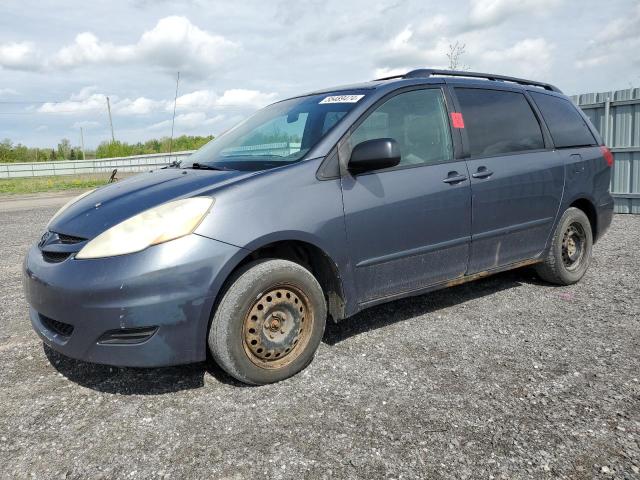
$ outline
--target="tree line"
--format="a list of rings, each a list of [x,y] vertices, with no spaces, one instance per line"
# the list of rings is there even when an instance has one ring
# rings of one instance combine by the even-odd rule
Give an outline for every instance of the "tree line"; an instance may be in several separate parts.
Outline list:
[[[137,155],[174,152],[188,150],[196,150],[214,138],[212,135],[206,136],[194,136],[182,135],[171,140],[168,136],[157,139],[152,139],[144,142],[130,143],[117,141],[113,142],[103,142],[94,150],[85,149],[84,154],[85,159],[107,158]],[[79,160],[83,159],[83,153],[81,147],[72,145],[69,139],[64,138],[54,148],[35,148],[26,146],[19,143],[15,144],[8,138],[0,142],[0,163],[31,162],[65,160]]]

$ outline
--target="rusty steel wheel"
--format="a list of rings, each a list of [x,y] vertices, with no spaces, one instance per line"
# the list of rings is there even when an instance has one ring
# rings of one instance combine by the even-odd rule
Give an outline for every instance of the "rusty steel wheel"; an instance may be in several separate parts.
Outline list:
[[[244,348],[247,355],[254,364],[262,368],[279,368],[295,360],[306,347],[313,327],[314,317],[313,309],[306,295],[299,289],[290,285],[281,285],[268,290],[257,299],[245,317],[243,327]]]
[[[586,238],[585,230],[580,223],[575,222],[570,224],[564,233],[562,243],[562,258],[566,269],[570,271],[576,270],[584,257]]]
[[[323,335],[327,313],[326,299],[322,288],[312,273],[302,265],[283,259],[261,259],[245,265],[232,275],[212,318],[208,338],[209,349],[214,359],[228,374],[245,383],[260,385],[280,381],[298,373],[311,362]]]
[[[593,238],[592,227],[586,214],[582,211],[574,207],[570,207],[564,213],[560,219],[551,239],[549,248],[541,263],[536,266],[536,271],[541,278],[549,282],[560,285],[569,285],[575,283],[581,279],[589,267],[592,252]]]

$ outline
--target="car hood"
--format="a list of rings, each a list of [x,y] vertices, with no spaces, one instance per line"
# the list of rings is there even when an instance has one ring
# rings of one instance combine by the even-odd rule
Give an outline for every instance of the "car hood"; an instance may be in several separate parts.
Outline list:
[[[172,200],[199,195],[210,196],[220,188],[257,173],[253,172],[177,169],[162,169],[156,171],[140,174],[125,180],[110,184],[100,188],[74,203],[49,224],[48,229],[58,233],[90,239],[122,221],[150,208]]]

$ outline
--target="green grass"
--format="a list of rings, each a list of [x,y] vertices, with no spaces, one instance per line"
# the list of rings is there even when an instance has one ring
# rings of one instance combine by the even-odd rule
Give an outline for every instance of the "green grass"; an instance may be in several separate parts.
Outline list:
[[[0,195],[25,194],[54,191],[75,190],[88,189],[103,185],[107,183],[109,175],[70,175],[68,176],[39,177],[4,179],[0,179]]]

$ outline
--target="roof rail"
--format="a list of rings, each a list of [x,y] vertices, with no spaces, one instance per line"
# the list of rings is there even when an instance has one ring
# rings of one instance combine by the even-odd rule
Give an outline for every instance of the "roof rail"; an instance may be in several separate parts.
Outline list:
[[[547,90],[562,93],[560,89],[551,84],[507,76],[463,71],[448,70],[430,69],[416,69],[403,74],[376,79],[376,81],[395,79],[426,78],[433,76],[451,76],[456,77],[479,78],[486,79],[492,81],[497,81],[510,82],[522,85],[529,85],[543,88]]]

